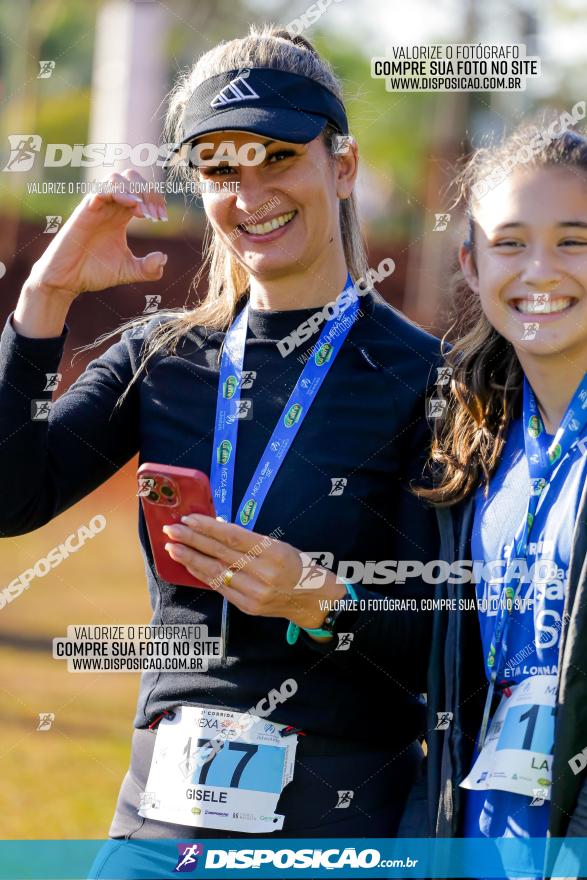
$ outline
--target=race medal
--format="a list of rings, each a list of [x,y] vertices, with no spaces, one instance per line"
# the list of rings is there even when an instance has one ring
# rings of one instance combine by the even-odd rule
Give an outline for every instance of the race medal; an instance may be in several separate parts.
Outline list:
[[[491,723],[482,749],[469,774],[460,784],[464,788],[478,790],[501,790],[549,800],[552,774],[552,757],[554,745],[555,705],[557,683],[557,675],[536,675],[528,678],[519,684],[511,687],[511,697],[504,695]]]
[[[177,824],[253,833],[268,833],[283,829],[284,816],[275,813],[280,794],[293,777],[297,735],[282,736],[281,731],[286,727],[251,714],[209,707],[180,706],[172,719],[162,719],[159,725],[148,779],[138,813],[143,817]]]

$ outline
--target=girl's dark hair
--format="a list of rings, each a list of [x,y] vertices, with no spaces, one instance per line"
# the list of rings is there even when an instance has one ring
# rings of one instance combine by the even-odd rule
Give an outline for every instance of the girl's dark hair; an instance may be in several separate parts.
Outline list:
[[[443,341],[451,334],[457,340],[445,356],[445,363],[452,371],[447,402],[443,417],[436,419],[431,457],[434,487],[418,487],[415,491],[420,496],[439,506],[453,505],[466,497],[481,484],[487,484],[495,470],[503,449],[510,421],[519,406],[523,372],[513,346],[490,324],[481,307],[479,297],[472,292],[459,269],[452,280],[455,320]],[[466,159],[454,182],[456,195],[453,206],[462,205],[469,225],[465,247],[475,251],[475,218],[479,203],[487,191],[498,186],[512,170],[542,167],[562,167],[576,172],[584,181],[587,170],[587,137],[568,130],[553,134],[555,123],[562,127],[564,119],[575,120],[569,114],[543,114],[539,121],[523,125],[498,143],[480,148]]]

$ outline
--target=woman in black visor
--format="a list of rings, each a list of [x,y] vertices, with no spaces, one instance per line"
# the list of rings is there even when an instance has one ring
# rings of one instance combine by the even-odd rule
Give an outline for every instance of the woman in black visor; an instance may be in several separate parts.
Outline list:
[[[167,554],[212,590],[172,584],[157,575],[142,510],[138,527],[156,624],[207,626],[209,638],[223,638],[222,651],[200,672],[146,671],[142,676],[129,771],[124,779],[110,832],[111,838],[384,837],[396,835],[406,799],[422,758],[423,704],[430,620],[417,601],[429,591],[414,574],[438,554],[434,518],[408,487],[419,476],[428,444],[425,405],[427,384],[435,379],[439,343],[393,310],[371,287],[354,192],[359,158],[333,71],[306,40],[269,28],[218,46],[205,54],[171,92],[167,131],[186,175],[200,184],[208,223],[208,293],[199,305],[130,321],[117,341],[53,404],[48,421],[29,422],[14,436],[18,416],[39,394],[38,375],[57,371],[65,339],[67,310],[79,292],[163,277],[163,254],[121,258],[130,217],[163,212],[162,198],[151,194],[138,203],[128,191],[137,171],[114,176],[119,191],[87,197],[39,260],[4,331],[0,353],[3,451],[7,482],[0,524],[6,536],[38,528],[101,484],[138,452],[140,461],[194,468],[209,474],[217,517],[199,516],[165,530]]]

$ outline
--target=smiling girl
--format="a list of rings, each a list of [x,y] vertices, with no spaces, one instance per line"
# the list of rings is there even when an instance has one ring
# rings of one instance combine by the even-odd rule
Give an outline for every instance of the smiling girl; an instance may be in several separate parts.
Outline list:
[[[423,752],[417,738],[423,726],[429,614],[378,614],[363,610],[368,600],[429,589],[358,582],[368,560],[405,558],[426,563],[438,553],[432,512],[408,491],[407,482],[421,469],[428,445],[423,399],[438,354],[438,341],[419,330],[360,282],[368,271],[353,191],[359,162],[336,77],[307,41],[269,29],[210,49],[177,84],[169,101],[169,139],[195,157],[207,221],[208,290],[200,304],[130,322],[122,336],[52,405],[48,421],[30,420],[31,400],[44,397],[38,378],[57,371],[67,333],[66,314],[80,292],[162,278],[165,256],[157,251],[139,260],[128,249],[125,230],[132,217],[165,218],[162,198],[149,192],[141,201],[129,189],[141,177],[133,170],[112,178],[118,189],[89,196],[74,212],[35,267],[4,330],[0,352],[1,441],[7,477],[0,526],[6,536],[37,529],[98,486],[139,452],[140,461],[194,468],[209,474],[218,519],[199,515],[165,528],[168,554],[212,590],[167,583],[157,573],[141,510],[139,529],[153,611],[153,623],[207,626],[208,639],[222,637],[224,658],[211,658],[206,673],[147,671],[142,676],[131,759],[110,832],[113,838],[262,836],[341,837],[394,835]],[[305,348],[286,356],[280,343],[308,325],[314,328]],[[229,407],[236,389],[242,390],[242,413]],[[354,577],[352,585],[336,575],[340,565]],[[270,705],[261,722],[250,708]],[[381,723],[391,705],[398,723]]]
[[[434,828],[440,836],[533,837],[584,834],[587,802],[584,767],[578,757],[587,742],[587,572],[585,560],[587,537],[587,138],[568,132],[538,149],[541,129],[528,125],[496,147],[476,152],[458,179],[469,216],[469,238],[461,245],[460,333],[446,360],[453,372],[446,416],[434,442],[435,488],[422,493],[438,505],[445,560],[479,560],[484,566],[477,587],[477,609],[470,614],[437,616],[429,684],[430,710],[453,713],[447,730],[430,735],[431,805]],[[515,168],[496,188],[475,199],[501,167]],[[447,582],[446,596],[470,597],[473,586]]]

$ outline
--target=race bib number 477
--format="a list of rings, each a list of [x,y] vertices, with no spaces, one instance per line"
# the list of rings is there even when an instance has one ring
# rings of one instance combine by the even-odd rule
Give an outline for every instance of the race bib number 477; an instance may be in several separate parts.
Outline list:
[[[284,816],[275,813],[280,794],[285,786],[293,777],[297,736],[281,736],[281,731],[285,726],[238,712],[204,707],[184,707],[177,708],[174,719],[163,719],[159,725],[146,790],[139,812],[142,817],[179,824],[239,831],[270,833],[283,828]]]

